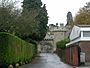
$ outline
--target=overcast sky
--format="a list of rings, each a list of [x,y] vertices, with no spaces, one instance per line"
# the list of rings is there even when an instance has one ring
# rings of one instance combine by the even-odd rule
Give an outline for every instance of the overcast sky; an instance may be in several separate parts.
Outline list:
[[[60,23],[58,24],[62,23],[66,24],[67,23],[66,19],[67,19],[66,15],[67,16],[68,11],[72,12],[72,16],[75,17],[76,13],[80,10],[79,9],[85,5],[86,5],[87,2],[90,2],[90,0],[41,0],[45,5],[46,3],[46,8],[48,11],[47,10],[49,18],[48,24],[49,22],[49,24],[53,24]],[[21,2],[22,1],[24,0],[17,0]],[[20,5],[20,3],[17,4]]]
[[[75,14],[80,10],[78,9],[82,7],[87,3],[85,2],[90,2],[90,0],[42,0],[43,3],[47,5],[46,6],[48,11],[49,20],[49,24],[62,23],[66,24],[67,23],[66,20],[67,19],[66,16],[68,12],[68,11],[72,12],[72,15],[74,18]]]

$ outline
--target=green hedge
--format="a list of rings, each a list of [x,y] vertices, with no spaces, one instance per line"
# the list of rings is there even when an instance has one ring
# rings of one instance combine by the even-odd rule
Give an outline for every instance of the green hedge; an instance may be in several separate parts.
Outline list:
[[[30,60],[32,60],[32,59],[36,53],[37,49],[36,51],[36,45],[28,43],[21,39],[13,35],[6,33],[0,33],[0,66],[3,65],[16,64],[14,63],[22,62]]]
[[[66,43],[67,43],[71,40],[67,39],[63,39],[65,40],[58,41],[56,44],[57,48],[65,49],[66,47]]]
[[[60,58],[61,60],[61,61],[65,62],[65,57],[66,59],[65,55],[65,52],[66,44],[71,41],[67,38],[65,39],[64,39],[60,41],[59,40],[56,44],[57,47],[56,52]]]

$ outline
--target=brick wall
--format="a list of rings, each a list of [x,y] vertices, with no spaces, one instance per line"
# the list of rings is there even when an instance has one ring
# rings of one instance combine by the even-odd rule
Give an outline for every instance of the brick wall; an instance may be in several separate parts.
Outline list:
[[[79,65],[79,55],[78,57],[79,53],[78,55],[78,49],[77,45],[73,47],[72,48],[72,53],[73,51],[72,56],[72,61],[73,65],[77,65],[75,66]]]
[[[85,53],[85,56],[86,62],[90,62],[90,41],[81,41],[79,44],[79,45],[81,49],[81,51]]]
[[[70,48],[66,48],[65,53],[66,51],[66,57],[65,55],[66,61],[66,63],[70,64]]]
[[[81,43],[80,41],[78,45],[72,44],[73,45],[68,45],[70,46],[66,48],[66,62],[69,64],[78,66],[80,63],[80,53],[79,55],[80,52],[78,48],[79,46],[82,53],[83,51],[85,54],[85,58],[86,62],[90,62],[90,41],[81,41]]]
[[[67,47],[66,50],[66,62],[69,64],[77,66],[79,65],[79,56],[78,52],[79,54],[78,50],[78,46],[76,45],[77,46],[72,45],[74,46]]]

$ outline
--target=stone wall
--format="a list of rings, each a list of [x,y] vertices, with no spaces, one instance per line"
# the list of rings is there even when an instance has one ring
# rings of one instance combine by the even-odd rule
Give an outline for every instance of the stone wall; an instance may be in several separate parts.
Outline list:
[[[65,26],[62,24],[61,25],[63,26],[59,26],[51,24],[50,26],[49,24],[49,30],[46,35],[43,41],[43,42],[41,40],[41,43],[44,43],[44,44],[39,44],[38,47],[39,52],[42,46],[43,45],[46,43],[51,43],[53,48],[53,51],[56,51],[56,42],[57,42],[64,39],[68,37],[70,33],[70,31],[69,27]]]
[[[67,37],[66,32],[67,31],[55,31],[53,32],[54,36],[54,46],[55,48],[54,49],[56,50],[56,42],[57,42],[66,38]]]
[[[52,40],[45,40],[41,41],[38,45],[38,52],[49,52],[47,51],[46,50],[50,49],[50,52],[54,52],[55,50],[54,41]]]

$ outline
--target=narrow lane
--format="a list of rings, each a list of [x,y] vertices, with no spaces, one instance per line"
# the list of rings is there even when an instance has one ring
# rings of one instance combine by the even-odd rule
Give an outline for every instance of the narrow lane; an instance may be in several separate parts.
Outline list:
[[[55,54],[49,53],[42,53],[41,52],[40,57],[36,58],[32,63],[21,66],[20,68],[72,68],[72,67],[60,61],[59,57]]]

